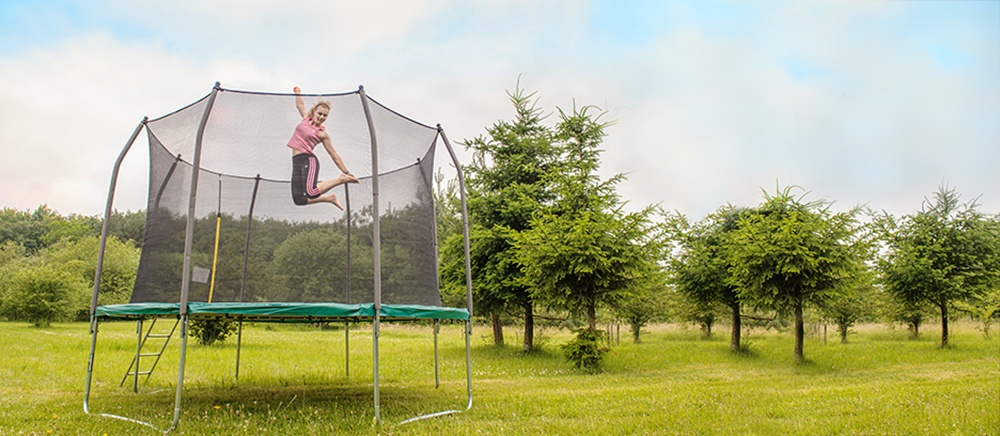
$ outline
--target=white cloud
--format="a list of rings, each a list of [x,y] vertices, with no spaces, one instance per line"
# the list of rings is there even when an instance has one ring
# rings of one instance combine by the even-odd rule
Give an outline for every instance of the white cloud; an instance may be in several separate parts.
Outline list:
[[[653,28],[650,42],[623,45],[592,32],[586,3],[566,2],[473,3],[440,1],[412,2],[325,2],[285,4],[255,1],[181,2],[133,2],[109,0],[93,10],[108,22],[129,22],[129,30],[89,30],[54,45],[30,47],[0,61],[0,186],[4,205],[27,209],[44,202],[64,212],[100,213],[113,160],[142,115],[160,116],[202,97],[217,79],[227,88],[283,92],[298,84],[310,92],[348,91],[363,83],[371,97],[424,124],[442,123],[454,143],[481,134],[492,122],[514,116],[504,93],[522,73],[521,87],[537,92],[545,110],[588,104],[602,106],[618,124],[608,129],[602,174],[628,173],[620,192],[636,208],[655,202],[698,218],[725,203],[752,205],[760,202],[760,188],[773,191],[775,183],[797,184],[846,208],[862,202],[897,213],[909,213],[942,182],[949,182],[969,197],[990,193],[1000,180],[990,165],[998,160],[996,114],[1000,112],[1000,58],[996,25],[960,28],[963,18],[947,16],[932,26],[913,26],[909,3],[856,1],[750,4],[751,15],[718,19],[696,16],[684,6],[665,9],[679,27]],[[136,157],[142,175],[129,173],[120,195],[127,208],[143,207],[145,162]],[[954,45],[973,65],[941,65],[926,44],[936,38]],[[985,211],[1000,210],[1000,197],[982,197]],[[50,161],[54,175],[39,178],[35,169]]]

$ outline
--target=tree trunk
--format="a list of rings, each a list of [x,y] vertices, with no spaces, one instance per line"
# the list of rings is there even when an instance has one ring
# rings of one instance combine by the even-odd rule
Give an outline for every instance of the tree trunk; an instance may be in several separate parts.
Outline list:
[[[948,311],[947,304],[948,303],[944,302],[940,305],[942,317],[942,330],[941,347],[946,347],[948,344]]]
[[[732,310],[732,320],[731,343],[731,351],[736,352],[740,351],[741,347],[741,325],[740,306],[738,303],[731,306]]]
[[[849,326],[846,324],[842,324],[838,326],[841,342],[842,343],[846,343],[848,342],[848,338]]]
[[[492,322],[492,326],[494,342],[495,345],[504,345],[504,340],[502,326],[499,315],[494,312],[491,316]]]
[[[533,350],[533,333],[534,329],[533,306],[530,302],[524,305],[525,315],[525,327],[524,334],[523,351],[527,352]]]
[[[804,331],[803,310],[801,302],[797,302],[794,307],[795,325],[795,346],[794,353],[797,362],[803,362],[804,360],[803,346],[804,342]]]
[[[589,303],[587,309],[587,313],[590,330],[596,330],[596,311],[595,304]]]

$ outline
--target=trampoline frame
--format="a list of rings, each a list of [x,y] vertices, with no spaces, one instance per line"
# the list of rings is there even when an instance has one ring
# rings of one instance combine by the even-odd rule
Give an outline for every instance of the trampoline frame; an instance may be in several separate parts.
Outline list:
[[[465,258],[466,308],[381,304],[380,218],[373,221],[374,302],[359,304],[327,303],[301,303],[189,302],[188,297],[192,270],[191,261],[202,142],[205,128],[218,93],[225,90],[216,82],[210,94],[197,131],[188,205],[180,302],[140,303],[97,306],[106,245],[119,172],[124,159],[149,119],[145,116],[135,129],[118,156],[113,169],[103,221],[90,309],[90,330],[91,340],[83,405],[84,413],[91,414],[90,399],[100,320],[121,319],[135,319],[138,323],[151,318],[179,318],[181,340],[173,418],[169,427],[164,431],[150,423],[126,417],[102,413],[96,415],[147,426],[166,433],[178,427],[182,405],[189,320],[225,317],[240,320],[236,362],[236,378],[239,373],[239,352],[242,340],[242,321],[269,322],[344,322],[348,327],[351,322],[371,321],[373,326],[373,401],[375,422],[381,424],[379,388],[379,341],[381,321],[434,320],[435,387],[439,386],[438,372],[437,339],[440,319],[463,320],[465,329],[467,403],[464,409],[449,410],[418,416],[405,420],[399,424],[471,410],[473,404],[471,358],[472,313],[473,315],[469,227],[464,177],[455,152],[440,124],[435,127],[456,169],[461,208]],[[375,127],[364,88],[360,85],[358,91],[368,126],[372,157],[372,204],[374,217],[379,217],[379,188],[378,147]],[[345,366],[348,376],[350,366]]]

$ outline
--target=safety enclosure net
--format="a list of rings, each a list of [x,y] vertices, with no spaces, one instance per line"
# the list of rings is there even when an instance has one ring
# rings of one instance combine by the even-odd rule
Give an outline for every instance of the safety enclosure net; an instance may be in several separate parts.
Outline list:
[[[441,135],[439,128],[427,126],[398,114],[368,97],[362,90],[345,94],[302,95],[307,109],[320,99],[331,102],[330,115],[324,125],[338,154],[360,182],[340,185],[332,189],[346,210],[342,211],[329,203],[296,206],[291,195],[292,150],[286,145],[295,127],[302,119],[295,107],[295,94],[257,93],[219,89],[213,100],[208,96],[180,110],[146,123],[149,146],[149,189],[145,238],[131,303],[181,302],[189,201],[194,191],[194,228],[190,252],[191,269],[188,302],[303,302],[363,303],[376,301],[374,235],[380,234],[381,303],[388,304],[441,306],[438,279],[434,202],[432,189],[435,149]],[[320,180],[333,179],[341,174],[320,143],[314,151],[320,162]]]

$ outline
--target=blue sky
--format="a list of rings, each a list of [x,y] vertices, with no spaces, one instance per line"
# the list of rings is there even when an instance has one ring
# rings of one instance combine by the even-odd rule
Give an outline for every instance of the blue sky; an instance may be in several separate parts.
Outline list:
[[[1000,50],[1000,1],[627,1],[326,1],[285,3],[248,0],[190,1],[69,0],[48,2],[0,1],[0,206],[28,209],[44,203],[63,213],[101,214],[112,166],[126,139],[142,117],[164,115],[205,95],[218,80],[227,88],[284,92],[296,84],[311,92],[343,92],[363,84],[371,97],[424,124],[442,123],[453,141],[479,136],[489,124],[513,116],[506,94],[519,81],[547,112],[587,104],[600,106],[615,123],[604,142],[602,175],[628,174],[618,191],[636,209],[655,203],[697,219],[725,204],[752,206],[761,202],[761,188],[773,192],[776,184],[802,186],[810,199],[827,199],[843,210],[861,203],[899,215],[915,212],[940,184],[952,185],[968,200],[978,197],[983,212],[1000,213]],[[143,209],[146,185],[144,156],[139,146],[126,161],[116,203],[119,209]]]

